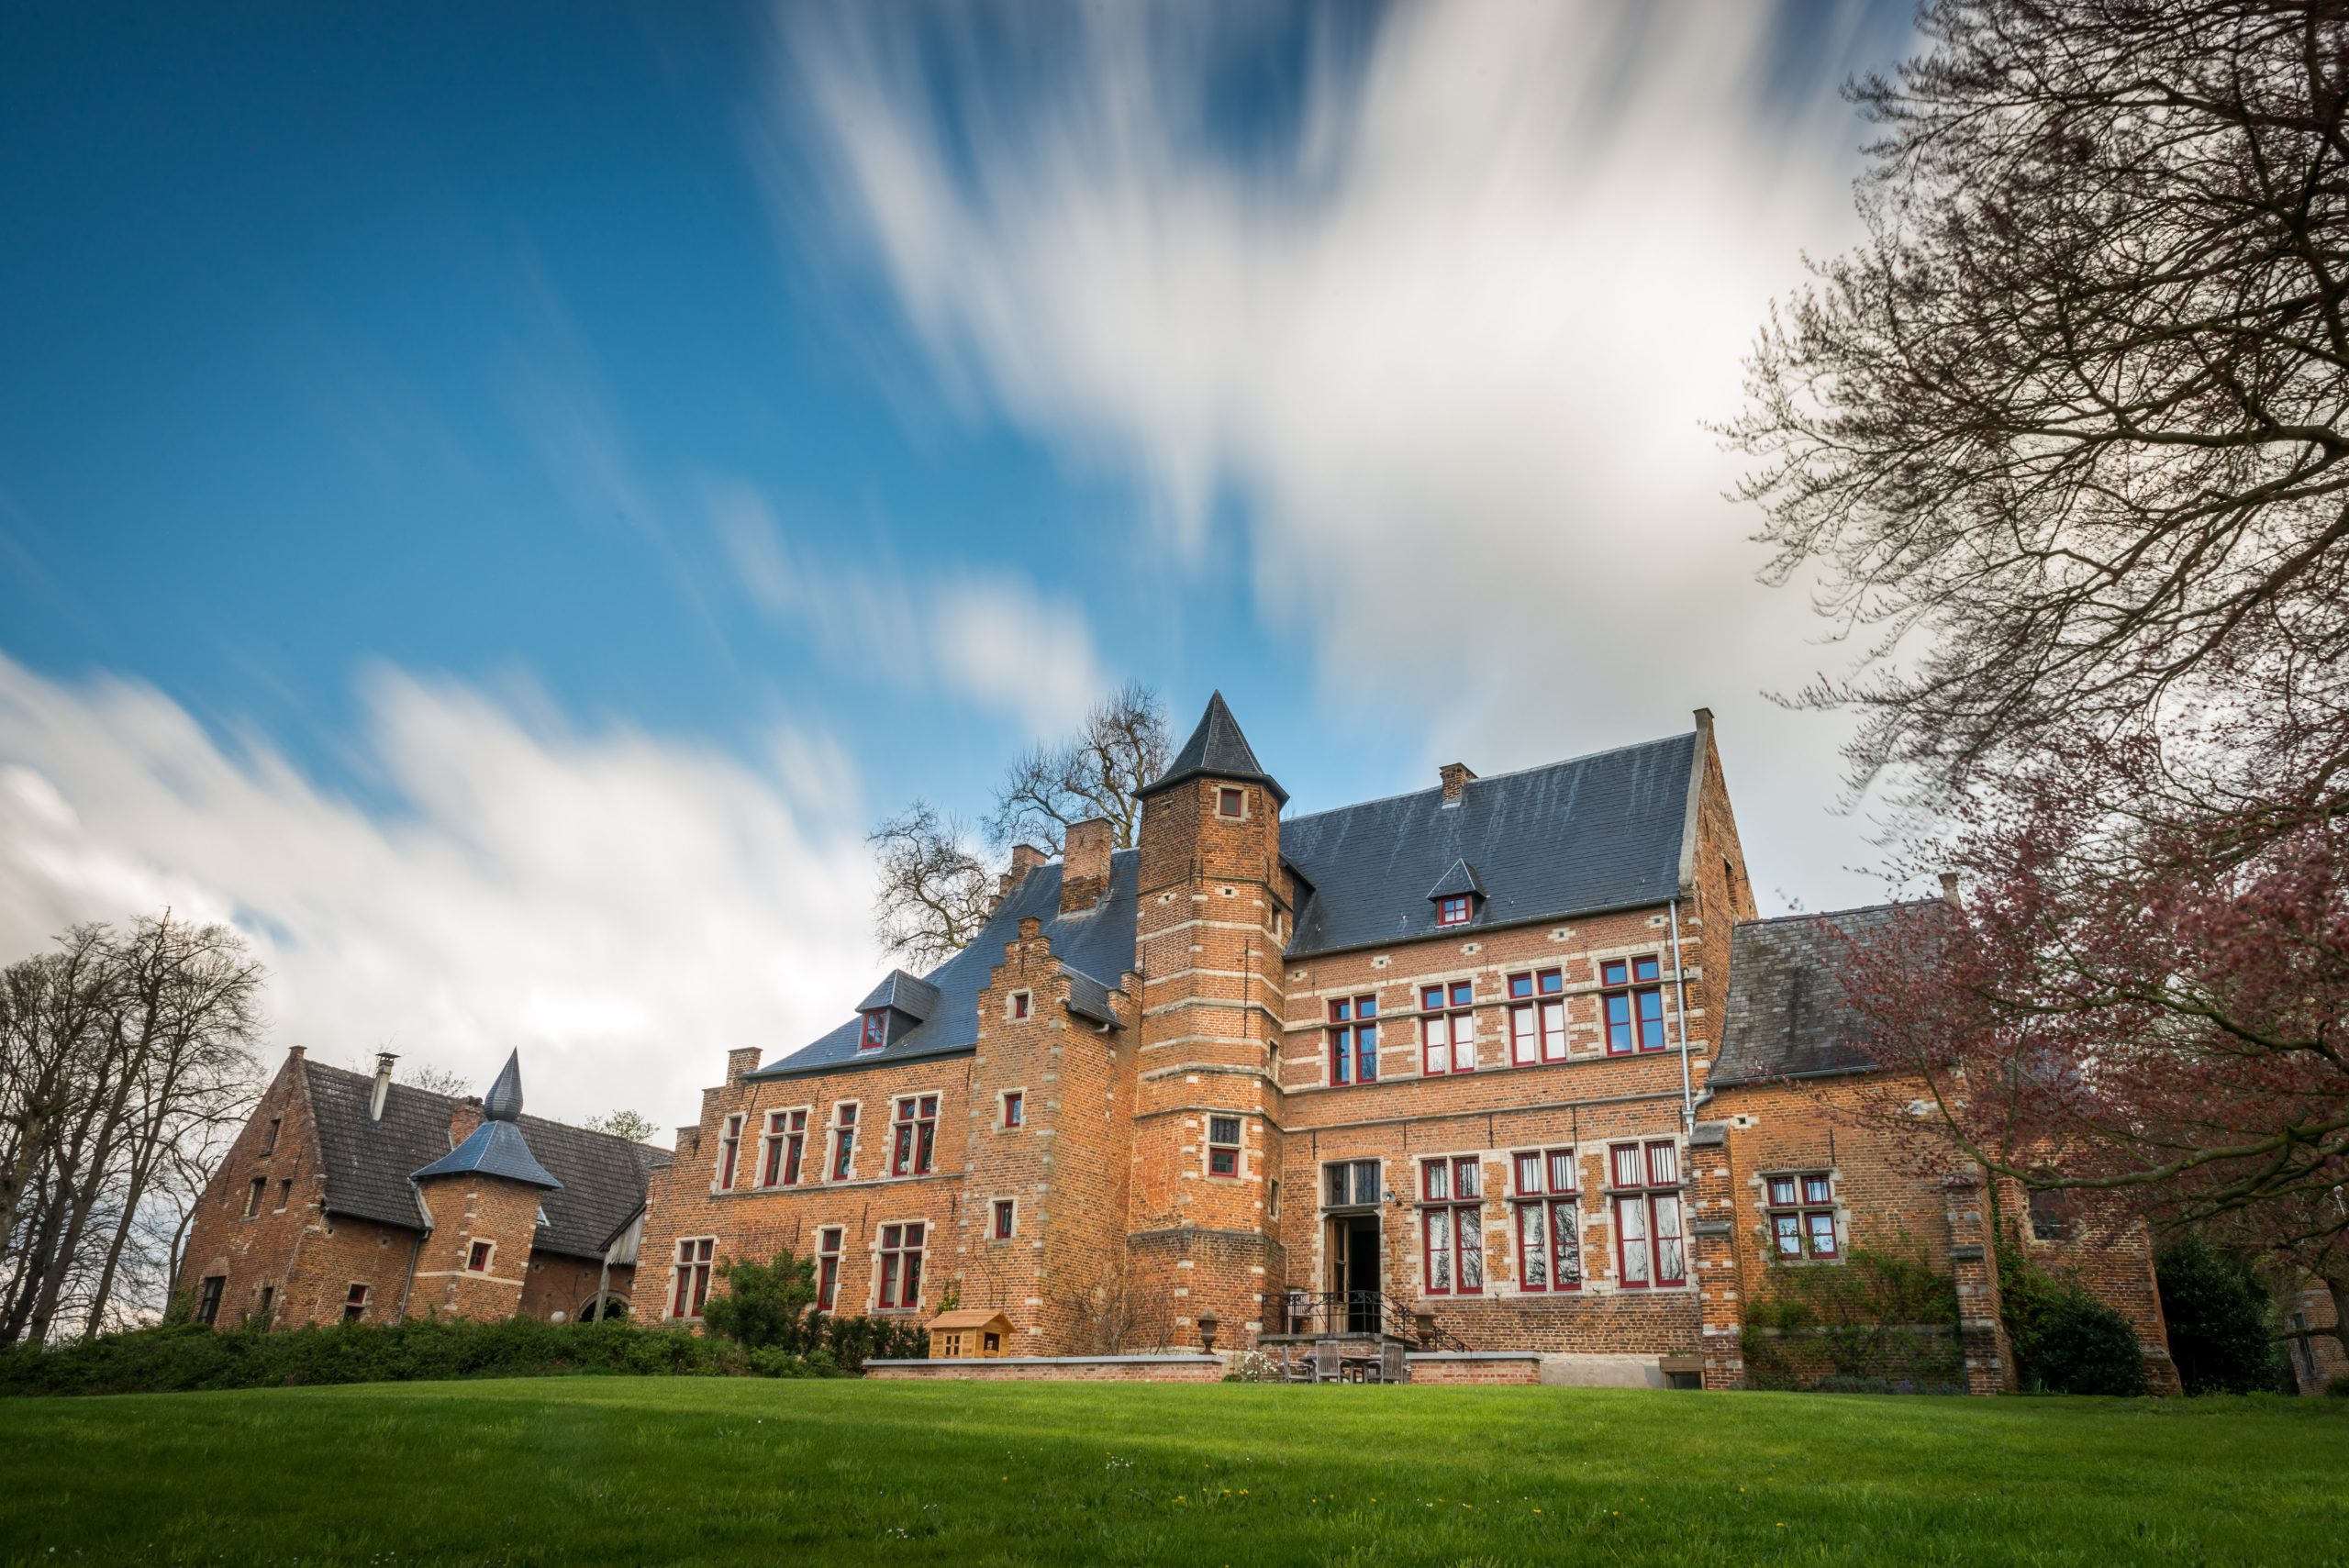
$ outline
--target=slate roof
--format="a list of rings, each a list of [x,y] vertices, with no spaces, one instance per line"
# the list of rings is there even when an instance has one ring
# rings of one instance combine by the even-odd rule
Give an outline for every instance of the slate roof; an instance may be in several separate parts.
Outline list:
[[[449,1129],[458,1099],[404,1084],[390,1085],[381,1123],[369,1119],[373,1076],[306,1061],[303,1065],[324,1162],[327,1211],[409,1229],[422,1229],[425,1222],[409,1173],[450,1152]],[[562,1186],[544,1192],[540,1207],[547,1219],[533,1240],[536,1248],[569,1255],[600,1257],[610,1240],[643,1204],[648,1173],[669,1163],[670,1151],[525,1114],[508,1127],[518,1129],[535,1161]]]
[[[857,1006],[860,1013],[891,1007],[918,1020],[928,1018],[937,1006],[940,995],[938,989],[902,969],[891,972]]]
[[[1113,987],[1063,962],[1059,969],[1069,983],[1068,1011],[1097,1023],[1118,1027],[1118,1022],[1110,999]]]
[[[1888,905],[1741,923],[1731,932],[1730,988],[1720,1051],[1707,1082],[1715,1088],[1787,1078],[1873,1070],[1876,1064],[1865,1049],[1861,1020],[1846,1007],[1842,976],[1848,942],[1865,943],[1889,929],[1901,908],[1918,906]]]
[[[412,1178],[479,1173],[559,1191],[562,1184],[540,1165],[517,1126],[522,1108],[518,1050],[513,1053],[482,1102],[482,1120],[464,1140],[438,1159],[412,1173]]]
[[[1282,823],[1282,853],[1307,883],[1287,958],[1299,958],[1436,934],[1436,913],[1429,893],[1457,862],[1475,866],[1484,896],[1469,925],[1443,928],[1445,934],[1664,903],[1676,895],[1699,738],[1695,732],[1466,783],[1457,804],[1446,808],[1441,787],[1300,817]]]
[[[1261,766],[1219,691],[1213,692],[1197,728],[1159,778],[1136,793],[1144,799],[1193,777],[1208,776],[1260,783],[1285,806],[1289,795]]]
[[[1056,956],[1080,978],[1125,974],[1135,967],[1138,851],[1113,851],[1107,895],[1095,908],[1064,917],[1059,911],[1062,863],[1052,862],[1030,872],[1008,895],[974,940],[923,978],[938,993],[937,1006],[928,1018],[873,1051],[859,1051],[860,1020],[852,1018],[813,1042],[757,1070],[751,1077],[773,1078],[957,1054],[976,1049],[977,997],[1026,917],[1039,919]]]
[[[1455,860],[1426,896],[1431,900],[1463,895],[1483,896],[1485,890],[1474,868],[1464,860]]]

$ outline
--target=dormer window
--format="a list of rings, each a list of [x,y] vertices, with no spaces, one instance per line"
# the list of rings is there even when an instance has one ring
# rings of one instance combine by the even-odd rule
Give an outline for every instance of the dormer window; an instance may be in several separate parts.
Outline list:
[[[888,1030],[888,1013],[886,1009],[875,1009],[863,1014],[859,1047],[860,1051],[878,1050],[886,1044]]]
[[[1219,788],[1217,810],[1219,817],[1230,819],[1238,819],[1243,817],[1245,799],[1243,791],[1238,787],[1224,786]]]
[[[1467,895],[1445,896],[1438,901],[1438,923],[1440,927],[1464,925],[1469,923],[1473,911],[1473,900]]]

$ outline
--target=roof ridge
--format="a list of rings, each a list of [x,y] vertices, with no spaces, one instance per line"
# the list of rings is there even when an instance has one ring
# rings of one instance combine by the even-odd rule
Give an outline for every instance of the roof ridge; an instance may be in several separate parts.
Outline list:
[[[1481,774],[1467,781],[1464,788],[1472,789],[1481,784],[1488,784],[1656,746],[1697,735],[1694,729],[1634,742],[1489,774]],[[1345,803],[1283,818],[1285,827],[1321,816],[1441,792],[1442,783],[1429,786]]]
[[[1850,906],[1838,910],[1797,911],[1776,916],[1759,916],[1733,923],[1732,931],[1753,926],[1820,920],[1839,916],[1877,913],[1902,908],[1932,905],[1941,901],[1931,896],[1914,899],[1894,900],[1878,904]]]

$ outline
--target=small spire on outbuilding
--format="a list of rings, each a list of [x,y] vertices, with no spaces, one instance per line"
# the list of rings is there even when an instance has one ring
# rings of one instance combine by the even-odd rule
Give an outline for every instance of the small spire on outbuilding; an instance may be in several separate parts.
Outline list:
[[[483,1101],[481,1123],[449,1153],[413,1173],[411,1180],[475,1173],[500,1177],[556,1191],[563,1185],[535,1158],[518,1125],[522,1106],[518,1051],[513,1053]]]
[[[482,1113],[485,1120],[517,1122],[523,1109],[518,1068],[518,1049],[513,1052],[484,1097]]]

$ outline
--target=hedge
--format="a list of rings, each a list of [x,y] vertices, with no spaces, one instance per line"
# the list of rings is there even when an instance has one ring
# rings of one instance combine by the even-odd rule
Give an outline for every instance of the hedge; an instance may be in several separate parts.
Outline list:
[[[911,1332],[897,1324],[857,1318],[823,1319],[822,1343],[797,1353],[772,1349],[748,1350],[731,1340],[626,1321],[555,1324],[518,1317],[501,1321],[431,1320],[221,1331],[197,1325],[164,1326],[50,1347],[17,1346],[0,1352],[0,1395],[76,1395],[573,1374],[794,1377],[847,1375],[860,1369],[865,1356],[901,1351]]]

